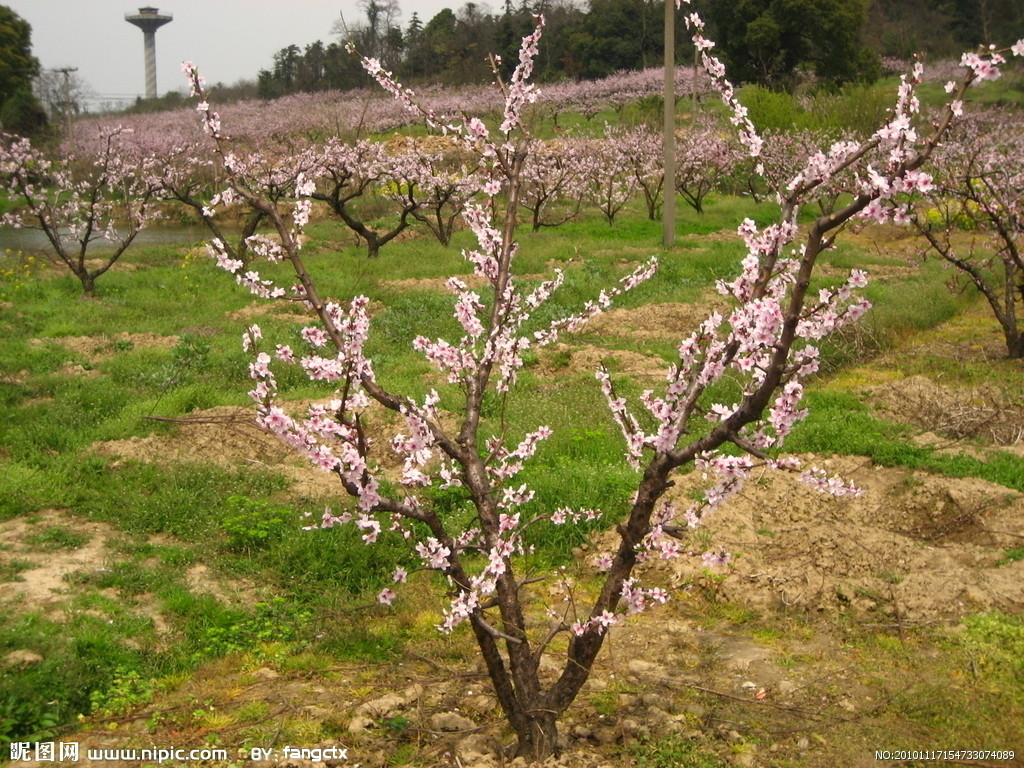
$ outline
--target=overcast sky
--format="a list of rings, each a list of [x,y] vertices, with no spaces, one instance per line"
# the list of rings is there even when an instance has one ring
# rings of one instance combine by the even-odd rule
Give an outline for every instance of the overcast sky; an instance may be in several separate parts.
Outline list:
[[[157,86],[159,94],[184,87],[185,81],[180,69],[181,60],[194,60],[209,83],[231,84],[242,78],[254,79],[260,69],[271,67],[274,53],[292,43],[302,47],[319,39],[327,43],[335,39],[330,30],[343,12],[347,21],[359,21],[362,13],[356,0],[130,0],[0,0],[31,24],[33,52],[45,68],[78,67],[78,74],[95,93],[97,101],[127,101],[145,93],[143,32],[124,20],[125,13],[134,14],[140,6],[152,5],[175,18],[156,32]],[[445,6],[457,10],[465,0],[400,0],[403,27],[415,10],[424,23]]]

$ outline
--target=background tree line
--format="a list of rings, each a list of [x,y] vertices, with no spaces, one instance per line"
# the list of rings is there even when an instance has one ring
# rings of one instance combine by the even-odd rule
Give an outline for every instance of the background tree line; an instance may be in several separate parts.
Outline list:
[[[353,44],[360,53],[377,58],[406,83],[456,85],[487,82],[492,78],[487,54],[498,51],[508,72],[515,66],[518,41],[531,30],[535,13],[546,15],[545,41],[535,66],[537,82],[599,78],[620,71],[661,65],[664,15],[662,0],[504,0],[499,12],[472,0],[455,10],[445,8],[427,20],[415,12],[403,23],[399,0],[360,0],[358,18],[338,20],[328,44],[319,40],[302,48],[293,44],[275,52],[271,67],[260,71],[255,79],[217,88],[221,102],[255,97],[272,98],[293,93],[351,89],[367,85],[367,77],[347,45]],[[871,81],[880,74],[880,57],[906,58],[918,52],[934,58],[958,55],[962,50],[984,43],[1007,44],[1024,36],[1024,4],[1019,0],[735,0],[731,2],[695,0],[693,6],[707,20],[719,54],[737,79],[791,92],[808,71],[829,89],[853,81]],[[31,26],[6,6],[0,5],[0,128],[29,136],[78,113],[76,93],[88,87],[72,75],[42,71],[31,49]],[[156,100],[139,100],[129,112],[161,111],[181,105],[182,95],[175,90]],[[693,55],[692,43],[684,33],[677,36],[677,62],[687,62]]]
[[[536,64],[538,81],[598,78],[615,72],[661,65],[664,15],[662,0],[518,0],[505,0],[500,12],[492,12],[485,3],[467,2],[456,11],[446,7],[427,21],[414,11],[403,26],[398,0],[361,0],[361,18],[339,22],[336,42],[284,47],[274,55],[273,66],[258,73],[258,94],[266,99],[291,93],[365,86],[365,76],[346,47],[350,42],[364,55],[375,57],[404,81],[456,85],[489,81],[488,52],[499,51],[508,72],[515,64],[515,48],[537,12],[546,15],[545,45]],[[739,81],[756,82],[778,90],[792,90],[803,71],[812,72],[826,87],[853,81],[870,81],[879,75],[881,57],[908,57],[918,52],[934,57],[957,55],[963,50],[986,42],[1008,43],[1024,35],[1024,4],[1017,0],[735,0],[729,3],[695,0],[694,6],[707,20],[721,56]],[[677,60],[686,62],[694,51],[687,35],[678,35]]]
[[[31,26],[7,6],[0,6],[0,125],[5,131],[21,133],[33,133],[42,129],[47,123],[46,113],[32,90],[33,78],[40,74],[40,63],[31,50]]]

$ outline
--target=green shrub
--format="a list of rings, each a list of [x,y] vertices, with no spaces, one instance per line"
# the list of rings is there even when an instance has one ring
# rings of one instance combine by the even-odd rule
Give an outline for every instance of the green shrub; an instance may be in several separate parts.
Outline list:
[[[292,642],[300,638],[300,628],[309,625],[313,613],[282,597],[275,597],[268,601],[256,603],[253,611],[249,613],[218,607],[206,615],[194,615],[191,625],[193,645],[192,661],[197,661],[246,650],[261,642]]]
[[[122,715],[150,701],[156,688],[154,681],[143,678],[136,669],[122,668],[116,671],[109,687],[92,691],[90,695],[91,714],[106,717],[112,717]]]
[[[272,505],[268,502],[254,500],[238,494],[227,499],[228,512],[221,523],[221,527],[228,536],[228,547],[234,552],[249,552],[265,548],[274,541],[279,539],[295,525],[295,514],[287,508]]]
[[[984,677],[996,687],[1010,686],[1016,690],[1018,696],[1024,693],[1024,619],[997,611],[993,611],[965,618],[964,623],[966,628],[962,640]]]
[[[748,84],[739,91],[739,100],[748,109],[748,116],[761,133],[767,131],[777,132],[793,130],[804,118],[794,97],[789,94],[772,91],[760,85]]]

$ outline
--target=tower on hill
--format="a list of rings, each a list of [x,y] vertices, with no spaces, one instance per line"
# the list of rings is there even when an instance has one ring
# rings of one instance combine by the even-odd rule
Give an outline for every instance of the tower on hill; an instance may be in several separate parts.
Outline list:
[[[172,21],[173,17],[169,15],[161,15],[156,7],[147,6],[139,8],[137,14],[125,14],[125,20],[141,29],[144,35],[145,68],[146,86],[146,99],[152,99],[157,97],[155,44],[155,33],[158,28]]]

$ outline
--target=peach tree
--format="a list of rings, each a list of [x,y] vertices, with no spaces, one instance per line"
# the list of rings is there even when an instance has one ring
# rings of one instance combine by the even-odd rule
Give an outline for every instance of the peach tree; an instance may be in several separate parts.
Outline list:
[[[374,59],[364,59],[366,70],[405,107],[479,161],[468,173],[477,189],[462,213],[478,244],[462,253],[484,288],[478,291],[456,276],[446,282],[459,332],[454,338],[417,336],[412,345],[450,385],[416,399],[386,384],[365,344],[373,331],[367,295],[338,300],[322,294],[304,259],[301,236],[319,180],[313,163],[296,174],[292,209],[283,212],[234,154],[194,64],[185,63],[202,120],[229,182],[217,200],[246,204],[273,222],[277,238],[255,237],[250,250],[269,261],[290,264],[290,285],[279,284],[212,243],[209,250],[223,268],[258,297],[303,302],[315,319],[301,331],[303,349],[268,342],[255,324],[245,331],[258,423],[333,476],[353,501],[346,512],[325,511],[321,525],[353,525],[370,547],[388,530],[401,533],[420,569],[438,573],[450,598],[438,628],[445,633],[467,624],[486,666],[495,696],[517,739],[513,752],[528,759],[542,759],[557,751],[557,722],[586,682],[611,627],[631,615],[669,600],[668,591],[640,581],[636,565],[645,559],[681,557],[693,545],[692,530],[759,467],[791,471],[824,492],[839,495],[858,492],[851,485],[776,452],[805,410],[800,407],[806,378],[819,369],[819,339],[864,314],[869,304],[857,295],[868,277],[858,269],[836,288],[810,291],[813,268],[844,225],[859,219],[889,219],[902,196],[931,183],[922,169],[955,116],[950,108],[926,136],[917,130],[916,73],[903,79],[891,118],[865,142],[838,142],[815,153],[778,191],[781,219],[763,230],[747,219],[737,229],[748,250],[733,278],[716,284],[732,308],[712,314],[678,345],[661,387],[631,402],[618,393],[607,370],[595,373],[625,444],[625,458],[635,469],[635,489],[614,529],[618,544],[582,567],[600,580],[594,594],[586,600],[558,573],[527,572],[525,531],[543,520],[564,527],[595,519],[600,511],[572,506],[539,510],[521,472],[553,430],[543,424],[523,424],[504,395],[516,387],[528,353],[578,329],[657,271],[654,257],[570,315],[541,322],[539,312],[565,280],[561,270],[533,287],[516,274],[517,234],[527,159],[538,150],[525,116],[539,94],[530,79],[544,20],[534,31],[523,39],[517,66],[507,82],[494,72],[504,105],[494,127],[475,117],[447,117],[424,107]],[[729,110],[745,151],[756,158],[763,145],[702,31],[702,21],[695,14],[687,18],[706,70]],[[280,403],[275,369],[298,365],[311,380],[330,383],[335,393],[297,417]],[[804,204],[852,173],[857,186],[846,204],[798,229],[797,217]],[[675,472],[693,466],[711,480],[702,498],[685,507],[665,502]],[[389,441],[372,440],[370,425],[382,408],[397,414],[402,425]],[[432,501],[436,489],[459,494],[473,512],[456,514]],[[383,461],[397,456],[402,467],[397,481],[384,474]],[[557,674],[542,673],[541,658],[557,650]],[[716,383],[739,382],[734,398],[722,401]],[[389,605],[397,593],[386,587],[377,597]],[[396,586],[409,578],[406,568],[394,571]],[[978,76],[969,67],[962,88]],[[722,556],[710,551],[703,556],[712,564]]]

